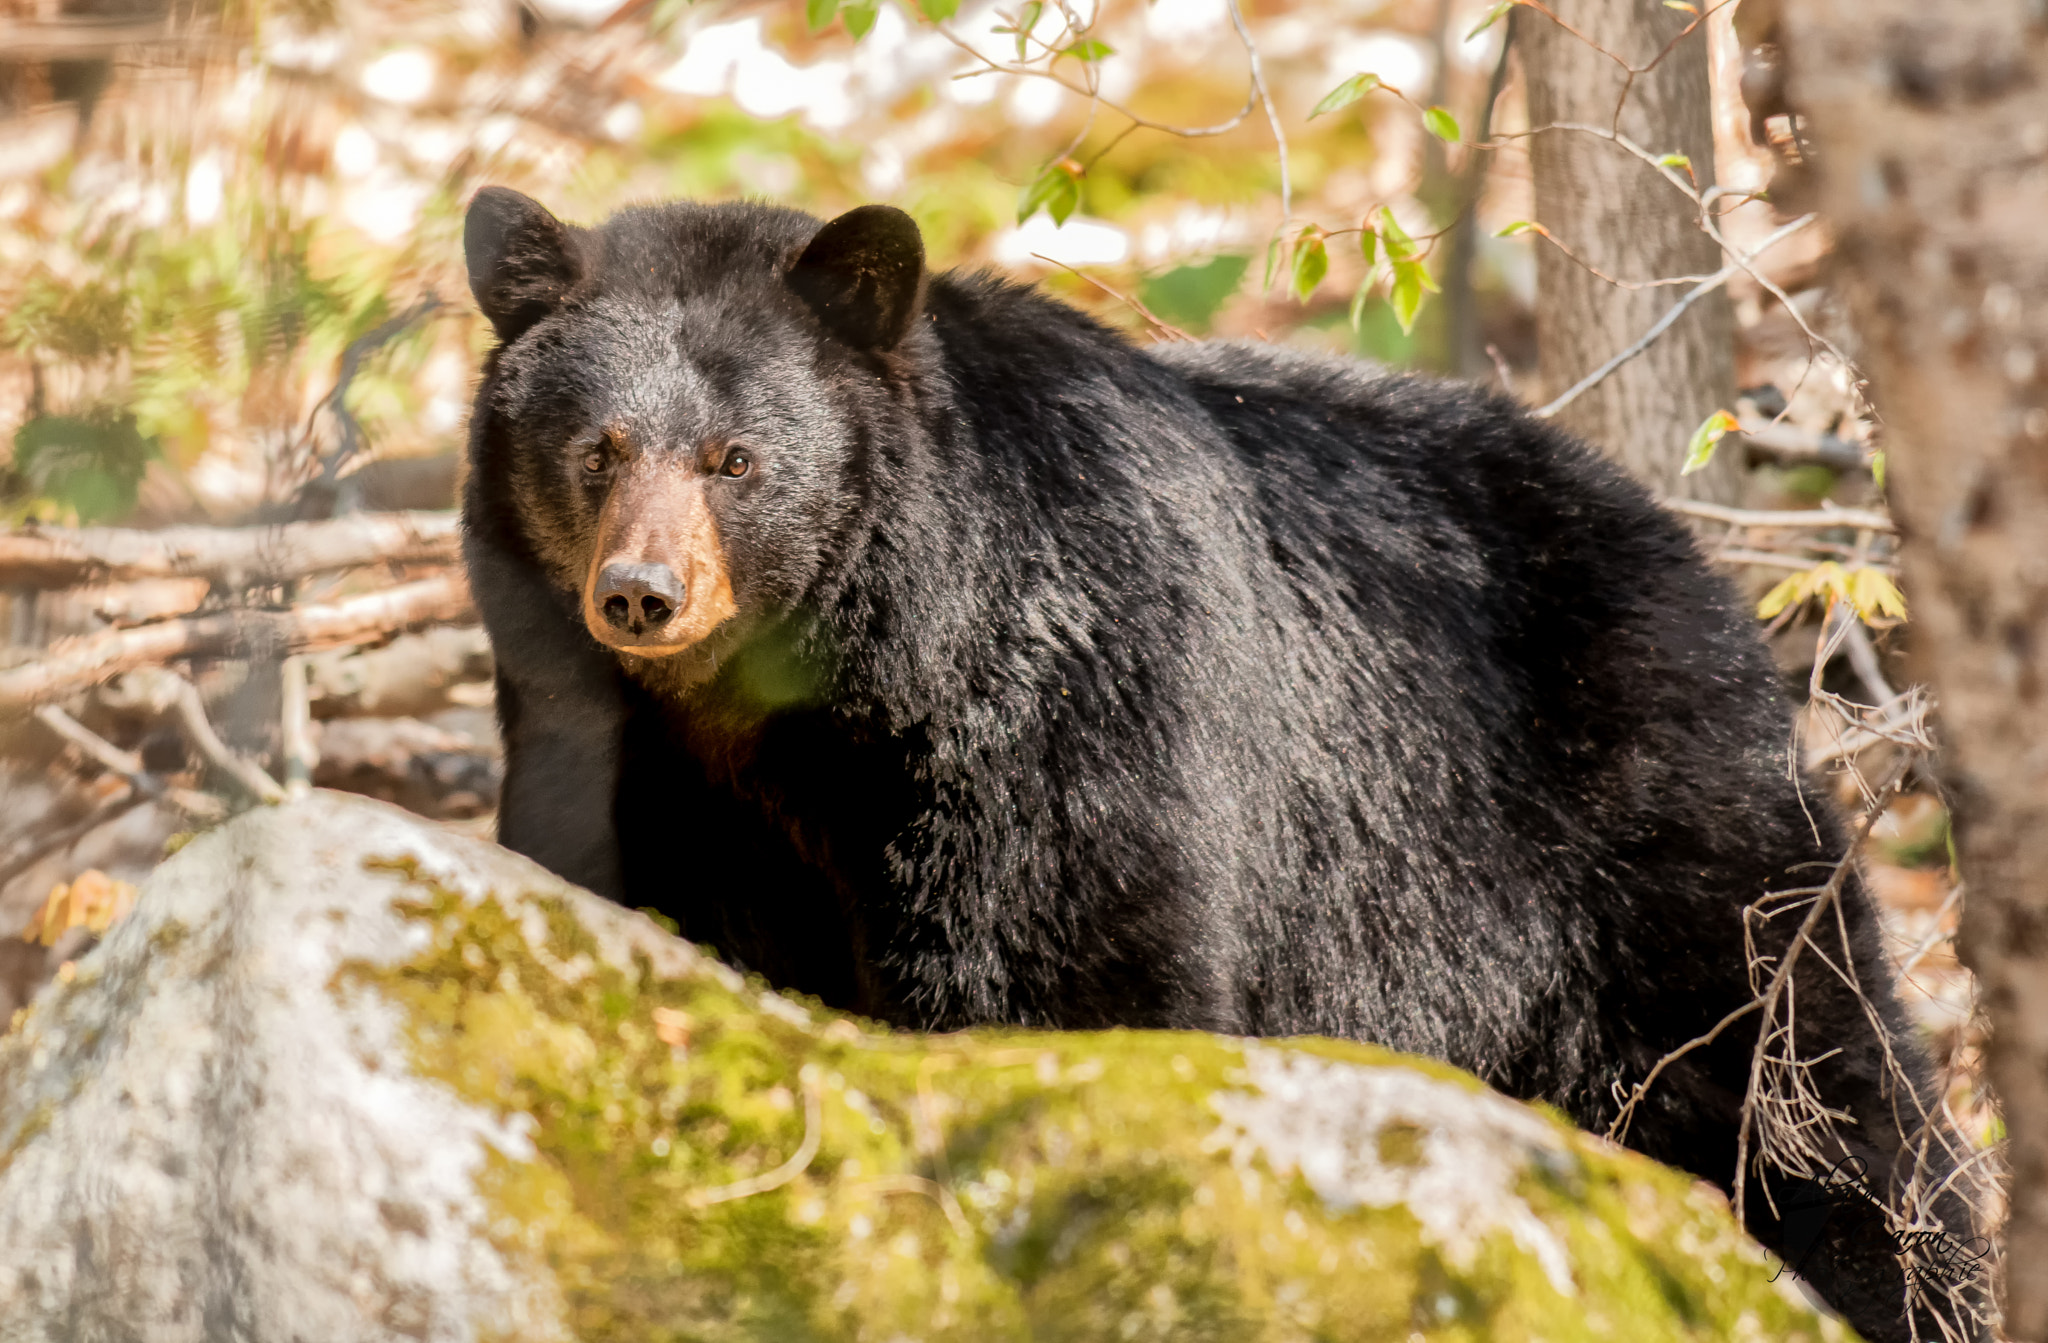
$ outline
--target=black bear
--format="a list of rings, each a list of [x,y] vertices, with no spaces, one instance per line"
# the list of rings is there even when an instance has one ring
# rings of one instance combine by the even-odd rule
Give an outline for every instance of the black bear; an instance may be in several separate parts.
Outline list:
[[[899,210],[864,206],[829,222],[758,204],[648,206],[578,229],[514,191],[479,191],[465,225],[470,285],[497,334],[474,409],[465,510],[470,579],[495,647],[507,759],[500,838],[590,889],[671,915],[685,933],[778,984],[904,1027],[1148,1027],[1348,1037],[1438,1057],[1599,1130],[1655,1063],[1750,999],[1742,909],[1841,854],[1839,826],[1813,822],[1783,764],[1788,720],[1772,668],[1728,590],[1649,496],[1579,444],[1474,389],[1253,344],[1138,346],[1066,305],[989,275],[928,274],[916,225]],[[1796,976],[1798,1028],[1822,1102],[1843,1113],[1840,1142],[1895,1203],[1916,1145],[1938,1180],[1952,1165],[1929,1070],[1902,1022],[1869,901],[1853,887],[1840,902],[1854,964],[1913,1085],[1891,1088],[1873,1022],[1819,955]],[[1667,1066],[1628,1130],[1632,1146],[1729,1187],[1755,1032],[1736,1029]],[[1875,1340],[1908,1336],[1907,1277],[1886,1238],[1779,1219],[1816,1181],[1750,1179],[1750,1223]],[[1971,1215],[1951,1194],[1941,1208],[1964,1239]],[[1783,948],[1789,920],[1762,931],[1763,951]]]

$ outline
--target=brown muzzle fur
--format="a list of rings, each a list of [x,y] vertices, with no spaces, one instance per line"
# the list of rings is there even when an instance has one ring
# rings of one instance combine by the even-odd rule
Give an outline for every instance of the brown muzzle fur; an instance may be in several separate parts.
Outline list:
[[[690,459],[641,451],[622,464],[600,518],[597,539],[583,586],[583,612],[587,627],[603,644],[648,659],[668,656],[696,644],[736,611],[719,532],[705,496],[709,481]]]

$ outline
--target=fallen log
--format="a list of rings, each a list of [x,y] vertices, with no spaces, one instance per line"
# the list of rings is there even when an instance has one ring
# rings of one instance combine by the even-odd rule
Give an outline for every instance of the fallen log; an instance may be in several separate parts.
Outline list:
[[[158,530],[27,528],[0,536],[0,587],[60,588],[95,581],[197,576],[230,590],[277,583],[317,573],[388,561],[453,561],[459,553],[459,517],[451,511],[353,514],[329,520],[241,527],[175,527]]]
[[[242,655],[252,646],[294,653],[370,642],[422,626],[475,619],[466,582],[458,571],[435,577],[329,603],[308,604],[281,610],[237,609],[63,641],[35,661],[0,671],[0,716],[19,713],[88,688],[122,671],[188,657],[229,657]]]
[[[891,1034],[766,990],[632,913],[565,885],[522,857],[363,800],[318,792],[201,835],[149,877],[132,912],[0,1040],[0,1314],[8,1339],[109,1338],[166,1343],[216,1336],[382,1343],[398,1339],[1069,1339],[1574,1340],[1733,1339],[1778,1343],[1835,1337],[1700,1183],[1511,1101],[1446,1066],[1329,1040],[1253,1041],[1189,1032]]]

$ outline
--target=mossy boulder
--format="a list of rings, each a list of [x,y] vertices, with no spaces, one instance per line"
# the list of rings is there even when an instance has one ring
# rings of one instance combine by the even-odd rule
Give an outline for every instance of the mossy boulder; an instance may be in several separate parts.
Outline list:
[[[1793,1298],[1711,1192],[1436,1064],[1331,1041],[1258,1042],[1190,1034],[981,1032],[936,1038],[893,1034],[765,990],[637,915],[563,884],[514,854],[356,797],[321,794],[252,813],[191,843],[152,876],[132,914],[0,1042],[0,1338],[12,1340],[902,1339],[1781,1340],[1846,1337]]]

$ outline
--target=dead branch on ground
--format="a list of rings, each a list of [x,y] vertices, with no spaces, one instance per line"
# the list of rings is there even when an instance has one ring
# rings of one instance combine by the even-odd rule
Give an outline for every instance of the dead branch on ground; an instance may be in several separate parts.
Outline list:
[[[198,576],[221,588],[238,589],[271,585],[317,573],[388,562],[453,562],[459,551],[459,517],[451,512],[408,512],[387,514],[357,514],[329,520],[246,527],[176,527],[153,531],[106,528],[69,529],[33,527],[0,536],[0,586],[52,589],[99,581]]]
[[[473,618],[466,580],[454,572],[326,604],[310,604],[278,610],[237,610],[163,622],[62,642],[44,658],[0,672],[0,715],[15,714],[88,688],[120,672],[182,658],[232,656],[258,641],[296,653],[376,640],[398,632]]]

